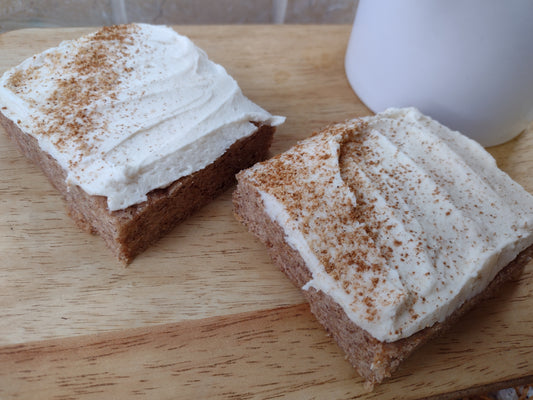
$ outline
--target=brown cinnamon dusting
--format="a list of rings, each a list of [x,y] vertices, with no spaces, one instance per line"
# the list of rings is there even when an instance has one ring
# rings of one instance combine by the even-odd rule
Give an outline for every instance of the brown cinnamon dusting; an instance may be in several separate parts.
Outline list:
[[[133,44],[133,34],[138,28],[134,25],[121,25],[117,26],[106,27],[91,35],[89,40],[82,39],[78,41],[78,45],[76,53],[64,55],[52,52],[44,56],[44,65],[53,70],[61,67],[62,78],[56,79],[56,89],[42,103],[41,110],[52,122],[36,121],[41,135],[54,135],[61,132],[54,144],[61,150],[73,145],[79,151],[81,156],[92,148],[87,142],[88,134],[98,129],[105,129],[107,123],[101,120],[101,114],[93,105],[94,101],[107,97],[111,99],[116,98],[115,91],[122,74],[132,71],[124,66],[120,59],[128,56],[128,46]],[[39,77],[40,67],[32,66],[24,70],[17,70],[10,78],[8,82],[9,87],[16,93],[20,93],[31,87],[30,82]],[[72,165],[80,160],[71,160]],[[65,57],[69,58],[65,65],[64,61]]]
[[[21,69],[17,70],[11,75],[7,81],[7,87],[11,89],[16,93],[18,89],[22,82],[24,82],[27,78],[25,77],[29,74],[25,71]]]
[[[312,140],[325,142],[309,149],[305,141],[297,145],[290,151],[277,156],[257,168],[257,172],[251,177],[260,188],[281,201],[293,220],[298,221],[299,229],[307,236],[313,250],[329,275],[336,280],[345,291],[359,299],[355,302],[362,305],[366,316],[370,321],[376,318],[378,304],[373,300],[386,282],[385,276],[387,273],[380,250],[376,247],[375,236],[378,228],[371,223],[375,206],[374,202],[358,197],[355,208],[351,199],[345,195],[340,186],[335,187],[334,178],[324,171],[324,165],[340,166],[342,175],[342,165],[347,159],[348,154],[354,157],[363,157],[365,149],[359,145],[367,123],[360,122],[347,130],[345,126],[332,126],[313,136]],[[336,159],[326,143],[332,135],[340,135],[342,144]],[[326,207],[330,198],[338,212],[332,213]],[[355,244],[347,247],[345,243]]]
[[[383,305],[408,301],[405,296],[411,297],[419,287],[431,282],[432,275],[421,268],[427,268],[425,260],[435,261],[441,250],[453,256],[454,248],[448,237],[442,237],[419,225],[418,220],[427,210],[418,203],[418,191],[421,186],[433,188],[422,193],[428,201],[440,200],[440,208],[430,209],[438,217],[430,223],[437,224],[441,216],[450,216],[454,211],[451,195],[438,187],[449,178],[432,169],[431,165],[420,166],[402,149],[403,143],[382,146],[381,141],[386,140],[363,123],[352,122],[329,127],[284,153],[248,172],[247,178],[253,181],[260,190],[277,198],[296,224],[295,228],[301,231],[314,254],[325,268],[328,275],[337,281],[340,288],[353,298],[353,307],[364,311],[368,320],[374,320],[377,309]],[[389,270],[398,270],[401,282],[407,277],[409,288],[389,290]],[[412,307],[407,308],[413,321],[422,317]],[[400,231],[405,231],[405,235],[394,237]],[[452,257],[452,261],[456,266],[460,262]],[[351,199],[346,193],[352,193],[356,200]],[[338,142],[338,155],[333,150]],[[370,302],[367,297],[381,302]],[[436,176],[439,182],[431,183]],[[436,224],[434,232],[440,232]],[[432,237],[425,236],[429,231]]]
[[[426,254],[431,258],[433,249],[427,248],[427,239],[411,229],[409,224],[415,217],[416,207],[401,203],[404,198],[410,199],[422,183],[422,177],[410,163],[390,162],[390,157],[401,157],[402,150],[398,148],[392,154],[383,153],[380,145],[375,141],[380,139],[369,130],[366,123],[351,121],[347,124],[330,126],[290,150],[259,166],[248,177],[256,183],[260,190],[268,193],[281,201],[300,231],[305,235],[306,240],[330,277],[338,281],[341,288],[353,298],[353,307],[364,311],[369,322],[375,318],[375,314],[382,305],[404,301],[405,291],[386,288],[390,269],[401,270],[400,277],[406,273],[417,275],[417,268]],[[397,238],[393,236],[399,222],[404,225],[400,228],[407,231],[407,235]],[[432,194],[447,201],[448,195],[436,188]],[[336,184],[333,174],[339,171],[342,183]],[[334,154],[330,143],[339,143],[338,154]],[[421,317],[411,309],[411,319],[417,319]],[[355,197],[355,202],[345,194],[350,191]],[[371,302],[366,298],[378,299],[382,303]],[[351,191],[339,189],[347,185]],[[424,279],[431,279],[427,275],[421,274]],[[332,214],[328,208],[335,207]],[[331,142],[332,135],[337,137]],[[383,244],[390,240],[390,245]]]

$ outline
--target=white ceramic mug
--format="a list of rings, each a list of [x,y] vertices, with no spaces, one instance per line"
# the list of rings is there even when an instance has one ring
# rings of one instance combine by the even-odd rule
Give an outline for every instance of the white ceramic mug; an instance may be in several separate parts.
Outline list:
[[[390,107],[416,106],[424,113],[453,129],[458,130],[486,146],[496,145],[511,139],[525,129],[533,119],[533,0],[360,0],[347,50],[345,64],[348,80],[362,101],[375,113]]]

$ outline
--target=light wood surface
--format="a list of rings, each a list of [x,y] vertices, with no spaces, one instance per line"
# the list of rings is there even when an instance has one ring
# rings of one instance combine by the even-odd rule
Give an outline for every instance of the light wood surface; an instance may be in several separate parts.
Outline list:
[[[0,128],[0,385],[0,398],[120,398],[146,397],[162,399],[191,398],[378,398],[382,399],[435,397],[448,398],[533,380],[533,266],[530,262],[520,280],[505,286],[500,294],[471,312],[451,332],[420,349],[390,381],[368,392],[333,342],[314,319],[299,293],[270,261],[265,249],[233,219],[229,191],[207,206],[125,268],[112,258],[101,240],[78,230],[66,215],[62,201],[37,168],[22,158]],[[245,94],[272,113],[287,116],[287,121],[278,131],[271,152],[278,153],[327,124],[370,113],[349,87],[343,71],[344,52],[350,31],[348,26],[186,26],[175,29],[189,36],[237,79]],[[19,30],[0,35],[0,73],[39,51],[94,29]],[[533,132],[526,132],[510,143],[491,149],[501,167],[532,193]]]

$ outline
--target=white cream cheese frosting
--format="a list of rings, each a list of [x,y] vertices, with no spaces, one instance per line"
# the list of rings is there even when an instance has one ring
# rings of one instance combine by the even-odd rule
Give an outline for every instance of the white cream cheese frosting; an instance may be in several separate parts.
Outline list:
[[[236,82],[223,67],[209,60],[206,54],[189,40],[168,27],[142,24],[132,24],[106,28],[76,40],[64,41],[58,46],[30,58],[5,73],[0,80],[0,104],[2,113],[16,123],[21,130],[37,139],[41,148],[52,156],[67,172],[67,184],[80,186],[87,194],[106,196],[110,211],[121,209],[144,201],[149,191],[167,186],[175,180],[206,167],[224,153],[234,142],[255,132],[256,124],[280,125],[284,117],[273,116],[244,96]]]
[[[258,188],[267,214],[284,229],[287,242],[299,252],[312,274],[312,279],[302,288],[319,290],[331,296],[343,309],[350,319],[380,341],[396,341],[444,319],[463,303],[483,290],[498,272],[533,242],[533,197],[497,167],[494,159],[477,143],[423,115],[415,108],[388,110],[380,114],[332,126],[273,159],[256,165],[242,174]]]

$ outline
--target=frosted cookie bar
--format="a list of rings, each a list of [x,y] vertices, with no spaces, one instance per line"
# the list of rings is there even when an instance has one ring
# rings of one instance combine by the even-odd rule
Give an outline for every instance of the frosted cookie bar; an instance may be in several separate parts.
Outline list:
[[[284,153],[237,174],[238,184],[233,196],[236,217],[268,247],[271,257],[308,299],[312,311],[346,353],[348,359],[368,383],[375,384],[390,376],[410,353],[428,339],[448,326],[476,303],[499,288],[502,283],[521,271],[533,252],[533,197],[498,168],[494,160],[480,145],[457,132],[450,130],[412,108],[388,110],[377,115],[330,126]]]
[[[189,40],[168,27],[142,24],[132,24],[104,28],[76,40],[70,40],[34,56],[4,73],[0,80],[0,120],[5,130],[25,155],[39,166],[65,199],[69,213],[80,227],[102,236],[117,257],[127,263],[186,217],[231,185],[236,172],[266,157],[275,129],[285,118],[273,116],[245,97],[234,79],[229,76],[223,67],[210,61],[205,53]]]

